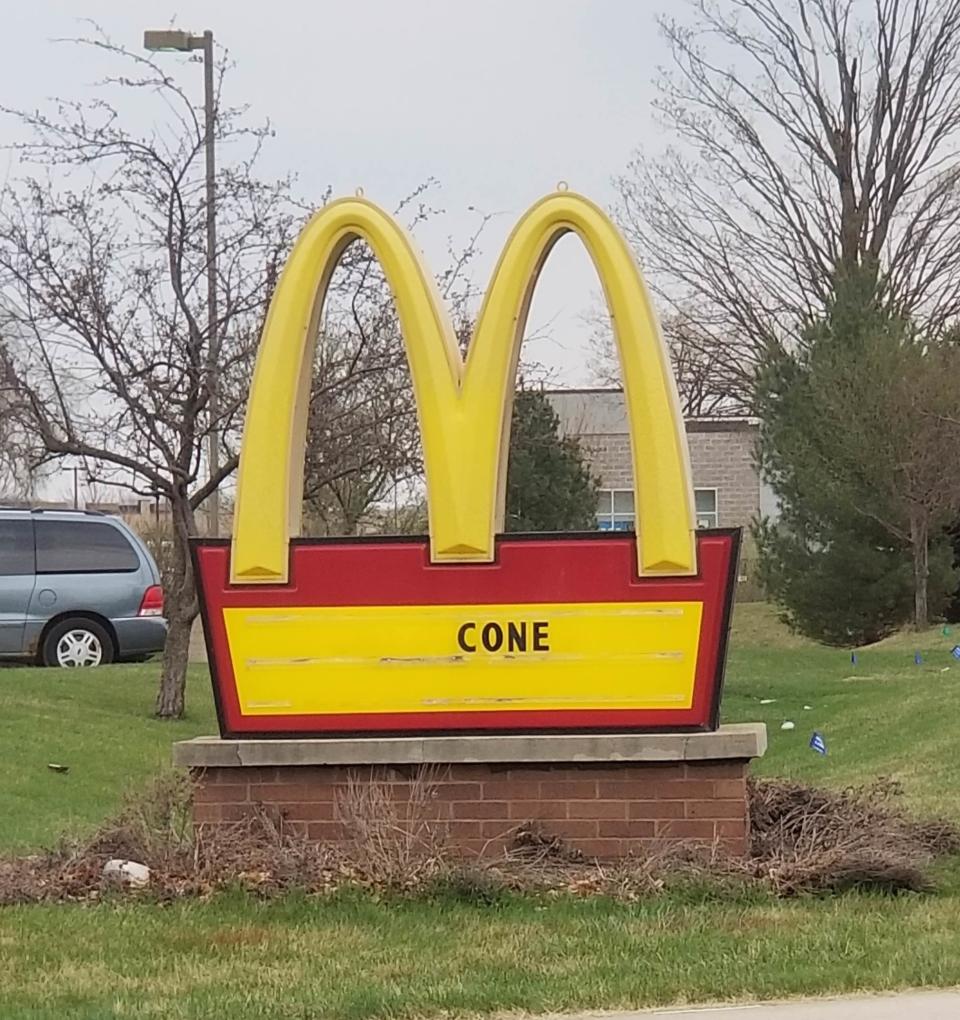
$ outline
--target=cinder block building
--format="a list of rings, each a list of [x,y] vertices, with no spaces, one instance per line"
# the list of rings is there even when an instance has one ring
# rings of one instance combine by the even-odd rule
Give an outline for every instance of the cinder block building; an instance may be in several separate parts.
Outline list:
[[[746,418],[694,418],[686,421],[698,527],[747,527],[758,513],[769,514],[773,508],[770,493],[762,482],[754,462],[754,451],[758,428],[757,420]],[[632,530],[634,526],[633,478],[629,431],[623,394],[621,389],[570,389],[548,391],[547,396],[559,416],[563,433],[577,438],[592,470],[601,484],[596,526],[603,530]]]

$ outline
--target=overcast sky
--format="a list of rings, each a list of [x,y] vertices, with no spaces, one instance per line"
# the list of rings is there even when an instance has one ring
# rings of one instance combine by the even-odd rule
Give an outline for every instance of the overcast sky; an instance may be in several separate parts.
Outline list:
[[[469,207],[496,214],[484,233],[476,281],[483,285],[508,231],[528,205],[563,180],[607,207],[615,200],[611,178],[622,170],[638,144],[659,148],[664,144],[650,114],[651,80],[665,53],[654,22],[661,0],[316,0],[230,0],[193,0],[178,5],[150,0],[9,0],[4,5],[6,47],[0,67],[0,95],[5,106],[34,108],[53,95],[80,96],[103,71],[98,57],[51,41],[85,32],[81,17],[94,19],[115,41],[138,47],[144,28],[179,27],[198,32],[209,27],[236,63],[225,102],[250,102],[254,116],[270,118],[277,130],[264,171],[296,171],[301,195],[318,200],[329,185],[335,195],[352,194],[361,185],[367,196],[389,208],[428,176],[441,182],[433,199],[447,214],[417,237],[431,266],[442,267],[448,234],[463,244],[478,220]],[[529,353],[556,370],[558,380],[567,386],[589,382],[584,351],[586,328],[579,319],[597,294],[596,278],[576,239],[567,237],[555,250],[544,274],[530,321],[534,331],[548,324],[549,337]],[[202,88],[201,65],[187,67],[185,81],[193,74],[199,101]]]

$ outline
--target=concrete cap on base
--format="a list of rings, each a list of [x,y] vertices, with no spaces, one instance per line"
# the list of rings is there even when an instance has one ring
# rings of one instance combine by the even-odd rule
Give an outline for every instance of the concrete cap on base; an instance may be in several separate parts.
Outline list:
[[[193,768],[257,766],[486,763],[675,762],[757,758],[765,754],[767,740],[765,723],[725,724],[713,732],[625,734],[618,733],[473,735],[364,738],[223,739],[218,737],[199,737],[173,744],[173,764]]]

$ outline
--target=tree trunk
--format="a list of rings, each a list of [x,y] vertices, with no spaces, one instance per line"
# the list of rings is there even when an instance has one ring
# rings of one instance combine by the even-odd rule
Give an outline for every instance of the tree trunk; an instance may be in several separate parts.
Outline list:
[[[172,565],[165,597],[165,604],[169,627],[163,658],[162,671],[155,706],[155,716],[167,719],[182,718],[185,708],[185,691],[192,624],[199,610],[189,550],[189,540],[196,532],[194,515],[185,491],[175,491],[171,499],[172,535]]]
[[[183,716],[185,707],[185,691],[191,633],[193,620],[180,613],[168,616],[169,628],[164,651],[160,684],[157,695],[155,707],[156,716],[167,719],[178,719]]]
[[[927,521],[922,511],[917,511],[912,514],[910,523],[913,560],[914,588],[915,598],[914,625],[917,630],[928,627],[928,578],[929,574],[928,553],[929,539]]]

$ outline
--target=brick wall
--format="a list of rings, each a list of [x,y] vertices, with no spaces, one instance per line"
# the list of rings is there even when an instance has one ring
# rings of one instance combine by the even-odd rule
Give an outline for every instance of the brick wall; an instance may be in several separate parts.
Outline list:
[[[747,527],[760,509],[760,480],[753,461],[753,452],[757,434],[757,424],[749,419],[707,419],[691,418],[685,422],[694,488],[716,488],[720,527]],[[578,438],[592,470],[605,489],[629,489],[634,486],[628,422],[622,390],[560,390],[547,393],[559,417],[563,433]]]
[[[758,512],[760,500],[760,482],[753,460],[754,430],[740,429],[727,431],[688,431],[688,443],[694,488],[716,488],[720,527],[747,527]],[[580,445],[591,468],[605,489],[629,489],[634,486],[629,435],[583,435],[579,437]]]
[[[755,430],[740,429],[728,431],[700,431],[688,430],[688,441],[693,482],[695,488],[716,488],[720,527],[747,527],[759,511],[760,481],[752,458],[756,436]]]
[[[628,434],[620,435],[579,435],[580,446],[592,472],[600,481],[602,489],[629,489],[633,487],[633,478],[630,440]]]
[[[727,760],[659,765],[650,763],[526,765],[461,764],[431,767],[425,774],[416,766],[370,766],[359,768],[332,766],[231,767],[196,770],[195,822],[200,826],[239,821],[260,806],[282,818],[317,842],[346,842],[351,835],[341,807],[350,781],[383,783],[392,802],[408,803],[416,781],[429,783],[424,813],[464,855],[499,854],[510,842],[512,832],[524,822],[536,822],[545,833],[554,834],[592,858],[612,859],[669,841],[720,843],[736,855],[746,852],[748,829],[746,786],[747,761]]]

